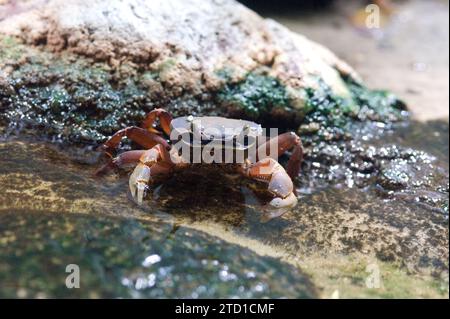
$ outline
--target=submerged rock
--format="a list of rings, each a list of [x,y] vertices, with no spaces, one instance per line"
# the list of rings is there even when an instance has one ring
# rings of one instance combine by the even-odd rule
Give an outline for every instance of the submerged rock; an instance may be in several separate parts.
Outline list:
[[[170,226],[127,219],[51,213],[39,211],[0,211],[0,278],[2,285],[0,296],[6,298],[171,298],[312,298],[318,295],[311,281],[297,269],[269,257],[260,257],[248,249],[233,245],[201,232],[180,228],[175,231]],[[66,268],[68,264],[78,266],[80,270],[80,289],[68,289],[65,284],[68,274]]]
[[[12,124],[12,128],[25,126],[45,127],[44,133],[61,141],[97,143],[121,127],[139,123],[145,113],[157,106],[167,108],[176,115],[193,114],[216,114],[254,119],[266,124],[282,128],[295,127],[302,124],[312,127],[318,126],[321,138],[342,135],[351,120],[372,120],[389,121],[401,119],[404,105],[388,92],[371,91],[365,88],[353,70],[324,47],[288,30],[274,21],[261,17],[234,1],[175,0],[146,2],[129,0],[120,2],[75,0],[70,1],[54,0],[43,3],[37,0],[16,5],[14,11],[7,5],[0,10],[11,12],[0,23],[0,102],[3,120]]]

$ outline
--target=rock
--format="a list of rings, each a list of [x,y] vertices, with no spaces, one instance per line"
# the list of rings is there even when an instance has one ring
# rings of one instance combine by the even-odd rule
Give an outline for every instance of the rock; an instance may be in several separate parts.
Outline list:
[[[448,156],[446,152],[449,143],[443,137],[448,131],[448,125],[439,123],[423,125],[416,122],[402,129],[397,128],[396,138],[389,137],[389,134],[385,134],[382,139],[373,139],[372,133],[366,132],[358,137],[355,133],[349,141],[336,141],[332,143],[320,142],[308,148],[308,156],[299,180],[305,191],[314,191],[326,185],[336,185],[348,187],[370,188],[375,187],[381,196],[388,198],[395,198],[423,204],[448,216],[448,193],[447,189],[448,181]],[[408,145],[420,146],[421,150],[413,149]],[[308,134],[307,128],[303,127],[304,134]]]
[[[383,187],[388,190],[398,190],[406,188],[411,179],[413,178],[412,173],[412,168],[408,164],[407,160],[396,160],[391,162],[382,169],[378,181]]]
[[[263,66],[269,66],[268,73],[292,88],[314,87],[318,83],[314,76],[319,76],[337,93],[344,95],[349,94],[338,73],[355,76],[354,71],[325,48],[289,31],[272,20],[265,20],[235,1],[202,1],[198,0],[178,1],[126,1],[114,3],[101,0],[94,1],[78,0],[68,2],[57,0],[42,5],[41,1],[34,1],[36,5],[7,19],[0,24],[1,33],[16,36],[28,44],[37,45],[42,44],[53,52],[67,51],[107,63],[113,67],[128,61],[132,62],[147,70],[160,72],[161,80],[169,89],[202,92],[216,85],[220,78],[216,75],[219,70],[230,69],[236,77],[242,77],[249,72]]]
[[[328,298],[336,286],[342,287],[343,297],[426,296],[443,297],[440,286],[448,276],[448,215],[421,207],[408,201],[386,201],[372,192],[355,188],[329,188],[309,194],[300,193],[299,204],[293,211],[267,223],[261,223],[261,206],[268,197],[257,184],[216,175],[200,176],[187,173],[175,177],[156,189],[154,195],[147,198],[143,207],[139,207],[127,199],[127,176],[111,176],[102,180],[92,178],[94,167],[74,163],[48,145],[26,141],[0,142],[0,279],[11,287],[26,287],[30,296],[35,296],[37,286],[44,285],[48,296],[68,294],[67,289],[57,291],[61,281],[54,278],[60,273],[43,272],[38,276],[22,267],[32,264],[38,273],[48,263],[64,272],[66,256],[70,255],[82,264],[93,291],[102,296],[155,296],[162,292],[148,289],[138,290],[130,286],[154,273],[156,282],[174,296],[191,294],[199,281],[212,282],[228,297],[236,288],[234,280],[217,283],[222,266],[229,265],[227,272],[243,278],[244,291],[238,296],[245,297],[257,278],[267,282],[269,289],[253,296],[316,296],[315,287],[322,288]],[[146,257],[155,253],[175,266],[173,274],[193,273],[192,280],[178,278],[176,282],[187,289],[172,292],[164,283],[164,275],[141,266]],[[379,265],[383,275],[383,290],[366,288],[367,265]],[[16,251],[28,262],[19,263],[15,269],[24,276],[9,276]],[[104,270],[111,286],[98,284],[97,267]],[[201,265],[202,256],[212,256],[222,264]],[[256,279],[245,279],[245,270],[253,270]],[[128,278],[127,286],[120,286],[118,276]],[[16,291],[2,290],[6,297],[12,297]],[[219,296],[210,291],[199,296]],[[80,290],[80,296],[86,296],[86,291]],[[54,257],[49,262],[48,253]],[[402,274],[405,268],[410,274]]]
[[[137,124],[146,112],[157,106],[167,108],[176,115],[193,114],[214,114],[248,118],[279,127],[295,127],[302,123],[318,122],[324,130],[335,126],[341,127],[353,119],[392,121],[403,117],[400,111],[405,107],[391,94],[384,92],[373,92],[364,87],[353,69],[324,47],[290,31],[274,21],[262,18],[233,0],[218,1],[208,0],[131,1],[111,2],[104,0],[41,1],[35,0],[13,6],[3,5],[3,12],[8,11],[0,23],[0,68],[16,93],[0,95],[3,120],[16,127],[27,126],[44,127],[46,135],[63,141],[97,143],[120,127]]]
[[[4,298],[187,298],[271,298],[317,298],[316,289],[307,277],[296,268],[269,257],[260,257],[248,249],[230,244],[201,232],[182,228],[173,233],[173,226],[165,224],[140,222],[132,219],[110,218],[103,216],[49,213],[38,211],[0,211],[0,219],[2,226],[0,230],[0,277],[3,282],[0,296]],[[79,289],[68,289],[63,285],[68,262],[79,266],[81,277]],[[16,276],[10,276],[13,268]]]

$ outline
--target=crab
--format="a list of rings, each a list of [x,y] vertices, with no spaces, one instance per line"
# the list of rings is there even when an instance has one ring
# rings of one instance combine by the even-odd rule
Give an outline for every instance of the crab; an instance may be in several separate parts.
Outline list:
[[[148,113],[140,127],[135,126],[127,127],[118,131],[99,148],[109,156],[109,161],[96,171],[96,175],[101,176],[113,170],[124,168],[131,165],[135,166],[129,180],[129,188],[132,198],[138,205],[142,205],[145,197],[151,186],[172,176],[174,172],[191,168],[195,166],[201,169],[206,165],[210,168],[215,168],[238,174],[247,178],[266,183],[268,192],[273,198],[263,208],[267,220],[280,216],[295,207],[298,201],[292,179],[298,176],[303,158],[303,149],[300,137],[293,132],[289,132],[269,138],[264,135],[260,125],[250,121],[213,116],[196,117],[188,116],[173,118],[170,113],[163,109],[157,108]],[[142,150],[133,150],[124,152],[114,157],[113,156],[124,136],[142,147]],[[276,160],[287,151],[291,152],[286,169]],[[198,154],[208,154],[208,159],[203,156],[197,161],[192,161],[196,150]],[[233,162],[223,162],[226,152],[232,155]],[[242,155],[241,161],[237,161],[238,153]],[[195,140],[194,136],[201,137],[199,142]],[[157,121],[161,130],[156,129]],[[258,150],[251,154],[250,149]]]

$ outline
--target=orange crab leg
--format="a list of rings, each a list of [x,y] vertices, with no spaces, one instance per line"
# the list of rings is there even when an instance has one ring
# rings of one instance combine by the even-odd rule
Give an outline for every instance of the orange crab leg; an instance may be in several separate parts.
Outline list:
[[[117,132],[103,144],[101,148],[109,155],[118,147],[123,137],[126,137],[130,139],[143,147],[148,149],[151,148],[157,144],[160,144],[169,149],[169,143],[162,137],[156,134],[149,132],[142,128],[133,126],[122,129]]]
[[[122,168],[129,165],[138,163],[141,156],[147,151],[143,150],[134,150],[132,151],[125,152],[112,159],[107,163],[103,166],[96,170],[95,175],[98,176],[103,176],[113,170],[117,169]]]
[[[299,136],[293,132],[289,132],[280,135],[271,139],[259,146],[258,150],[258,154],[266,154],[268,157],[271,149],[276,145],[278,153],[276,155],[277,159],[279,157],[287,151],[291,150],[292,153],[288,162],[287,167],[287,173],[291,178],[295,178],[299,174],[301,166],[303,159],[303,147]]]
[[[244,168],[244,174],[250,178],[268,183],[268,190],[276,197],[264,208],[265,212],[264,220],[266,221],[282,215],[294,207],[297,203],[297,198],[294,193],[294,187],[291,179],[282,166],[278,162],[271,158],[265,158],[247,168]]]
[[[153,110],[146,115],[146,117],[143,122],[141,127],[153,133],[159,133],[155,128],[154,130],[153,125],[157,118],[158,120],[159,118],[161,127],[166,135],[169,136],[171,131],[170,126],[171,120],[172,122],[172,117],[170,113],[163,109],[159,108]]]

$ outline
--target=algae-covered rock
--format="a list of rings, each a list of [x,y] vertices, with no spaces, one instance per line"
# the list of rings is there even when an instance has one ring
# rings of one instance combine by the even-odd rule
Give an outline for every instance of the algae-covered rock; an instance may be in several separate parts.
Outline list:
[[[119,128],[139,122],[146,112],[157,106],[167,108],[175,114],[215,114],[249,118],[282,128],[314,124],[335,135],[335,128],[342,131],[351,119],[390,121],[400,119],[403,105],[389,93],[371,91],[365,88],[353,70],[324,47],[290,31],[276,22],[261,17],[234,1],[173,0],[165,1],[119,1],[54,0],[46,2],[29,1],[12,6],[2,5],[3,18],[0,24],[0,100],[3,120],[17,128],[33,126],[44,127],[46,135],[63,141],[97,143]]]
[[[170,225],[142,222],[138,220],[51,213],[26,210],[22,211],[0,211],[0,279],[2,283],[1,298],[184,298],[312,298],[317,296],[316,289],[307,277],[296,268],[269,257],[260,257],[248,249],[233,245],[201,232],[180,228],[174,233]],[[77,265],[80,272],[79,289],[67,289],[66,278],[72,271],[66,272],[67,265]]]

